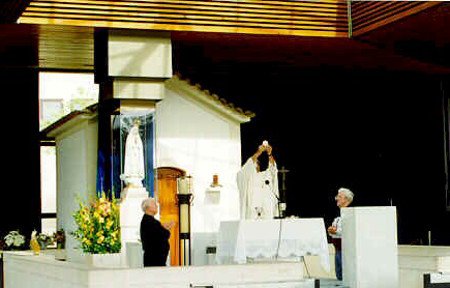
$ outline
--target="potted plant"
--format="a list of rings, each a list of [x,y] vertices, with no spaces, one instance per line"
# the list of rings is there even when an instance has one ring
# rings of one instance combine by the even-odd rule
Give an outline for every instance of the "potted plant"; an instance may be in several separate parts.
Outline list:
[[[41,250],[43,250],[47,248],[47,246],[51,245],[53,242],[53,237],[44,233],[41,233],[37,234],[36,238],[40,246]]]
[[[116,199],[109,200],[103,192],[100,197],[95,198],[87,205],[80,201],[79,208],[73,215],[78,228],[71,233],[79,242],[83,253],[90,258],[88,261],[95,266],[116,266],[120,265],[121,238],[120,235],[120,220],[119,216],[120,210],[118,205]]]
[[[66,238],[64,229],[60,228],[62,229],[57,230],[53,235],[53,238],[56,243],[56,246],[55,259],[60,260],[66,260],[65,250],[65,244]]]
[[[14,231],[10,231],[4,238],[5,243],[6,245],[6,249],[9,250],[18,250],[22,249],[24,244],[25,244],[25,236],[24,236],[17,230],[12,230]]]
[[[65,242],[66,238],[65,237],[65,232],[62,228],[58,230],[53,234],[53,238],[56,243],[56,248],[59,249],[65,249]]]

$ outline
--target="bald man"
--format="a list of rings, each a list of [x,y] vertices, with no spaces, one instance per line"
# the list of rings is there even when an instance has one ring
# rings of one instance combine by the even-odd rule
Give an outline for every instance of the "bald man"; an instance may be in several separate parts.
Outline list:
[[[151,266],[166,266],[166,262],[170,247],[169,242],[170,233],[169,231],[174,224],[174,222],[162,224],[156,219],[154,217],[158,212],[158,207],[155,199],[151,198],[147,198],[142,203],[141,207],[144,213],[140,227],[140,235],[144,252],[144,267]]]

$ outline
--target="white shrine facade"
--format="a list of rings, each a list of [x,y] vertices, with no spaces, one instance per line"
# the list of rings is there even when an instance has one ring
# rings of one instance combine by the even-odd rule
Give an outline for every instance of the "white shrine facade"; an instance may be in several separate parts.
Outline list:
[[[162,100],[155,104],[155,167],[178,167],[188,172],[193,178],[193,188],[194,200],[191,210],[191,232],[193,244],[193,264],[206,264],[206,247],[214,244],[221,220],[239,220],[239,200],[236,179],[236,175],[241,166],[241,153],[240,124],[250,121],[250,115],[227,104],[216,96],[175,76],[165,82]],[[68,232],[76,229],[72,214],[78,207],[77,197],[84,202],[96,192],[98,125],[97,106],[93,106],[81,111],[73,112],[52,125],[44,131],[47,137],[54,138],[56,142],[57,164],[57,202],[58,228],[63,228]],[[214,174],[219,176],[221,187],[214,193],[209,192]],[[78,244],[72,237],[68,237],[67,244],[68,255],[75,257],[71,252]],[[139,209],[136,213],[142,215]],[[136,230],[140,223],[136,223]]]

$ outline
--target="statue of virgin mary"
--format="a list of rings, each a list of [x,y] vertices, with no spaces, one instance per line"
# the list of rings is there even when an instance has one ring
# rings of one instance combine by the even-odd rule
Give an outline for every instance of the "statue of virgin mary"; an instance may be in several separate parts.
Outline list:
[[[139,120],[136,120],[134,123],[127,136],[125,146],[124,173],[120,177],[125,183],[127,187],[143,187],[142,182],[145,176],[144,155],[143,147],[143,143],[139,133]]]

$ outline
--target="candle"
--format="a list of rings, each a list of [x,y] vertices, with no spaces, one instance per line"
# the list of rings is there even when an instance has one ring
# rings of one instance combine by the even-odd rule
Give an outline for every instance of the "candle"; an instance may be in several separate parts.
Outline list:
[[[180,207],[180,233],[189,233],[189,205],[187,204],[181,204]]]
[[[178,193],[181,194],[188,194],[190,193],[189,188],[190,188],[190,184],[189,182],[190,178],[185,177],[182,177],[178,178]]]

